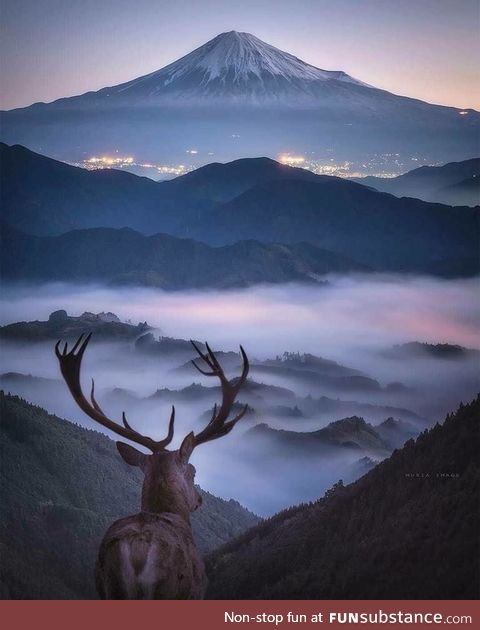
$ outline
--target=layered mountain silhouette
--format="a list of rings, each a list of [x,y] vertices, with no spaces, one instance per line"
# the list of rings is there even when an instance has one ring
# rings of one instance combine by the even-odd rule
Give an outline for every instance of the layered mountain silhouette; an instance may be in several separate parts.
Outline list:
[[[476,206],[480,205],[480,157],[460,162],[449,163],[442,166],[424,166],[393,178],[367,177],[355,179],[355,181],[372,187],[379,191],[388,192],[400,197],[414,197],[429,201],[454,205],[461,205]]]
[[[457,344],[441,343],[435,344],[416,341],[411,341],[400,345],[396,345],[382,353],[389,358],[400,359],[424,359],[447,360],[459,361],[467,359],[478,359],[480,356],[480,351],[476,349],[466,348]]]
[[[1,145],[3,218],[12,227],[4,227],[3,276],[12,278],[26,273],[26,278],[98,279],[179,288],[185,286],[227,286],[307,279],[330,271],[364,270],[424,272],[446,276],[472,275],[478,271],[479,208],[455,207],[400,198],[351,182],[284,166],[266,158],[245,159],[226,164],[211,164],[172,181],[159,183],[115,170],[91,172],[46,158],[21,147]],[[80,228],[131,228],[152,237],[148,239],[130,230],[113,231],[108,229],[65,233],[57,241],[33,239],[25,234],[49,236]],[[231,248],[212,249],[192,240],[181,241],[157,232]]]
[[[264,423],[256,425],[248,431],[247,438],[253,441],[260,439],[267,440],[277,449],[281,449],[280,457],[294,456],[300,453],[305,456],[323,457],[337,448],[356,451],[361,451],[377,458],[383,458],[393,450],[402,446],[409,439],[418,435],[420,431],[418,427],[411,423],[391,417],[375,426],[358,416],[353,416],[330,422],[326,427],[313,431],[295,431],[273,428]]]
[[[128,228],[120,229],[100,228],[73,231],[57,237],[38,237],[30,236],[4,225],[0,232],[0,275],[6,281],[48,281],[103,282],[116,285],[143,285],[172,290],[190,288],[218,288],[241,287],[259,283],[303,282],[312,283],[328,272],[364,271],[366,267],[342,256],[305,243],[291,245],[265,244],[254,241],[245,241],[222,247],[212,247],[196,241],[178,238],[163,234],[146,237]]]
[[[146,227],[149,218],[162,211],[160,189],[155,182],[120,171],[108,170],[91,172],[65,164],[30,151],[24,147],[0,144],[0,159],[2,166],[0,170],[2,217],[13,226],[37,235],[59,234],[73,228],[106,226],[138,228],[136,216],[140,215],[141,226]]]
[[[326,456],[337,448],[362,451],[371,455],[386,456],[390,451],[389,445],[374,428],[362,418],[354,416],[336,421],[321,429],[309,432],[303,432],[274,429],[265,424],[256,425],[248,433],[248,437],[253,441],[260,439],[268,440],[277,449],[281,449],[279,455],[284,456],[287,451],[290,456],[300,453],[306,456]]]
[[[286,510],[256,526],[212,555],[209,562],[210,587],[207,597],[219,599],[476,599],[479,595],[479,477],[478,458],[480,398],[467,405],[463,405],[440,425],[412,440],[356,482],[348,486],[338,483],[321,500]]]
[[[405,271],[416,269],[426,271],[441,267],[441,261],[470,258],[473,265],[477,256],[479,235],[478,226],[479,210],[463,207],[453,208],[412,199],[401,199],[385,194],[379,195],[365,187],[356,188],[354,183],[330,179],[322,183],[303,182],[295,180],[270,183],[254,187],[210,212],[198,228],[197,236],[217,243],[256,236],[259,240],[276,241],[282,234],[287,243],[306,240],[340,253],[347,254],[359,262],[378,269]]]
[[[149,159],[183,160],[188,147],[199,147],[204,157],[210,152],[223,160],[250,154],[277,155],[286,145],[303,152],[315,151],[322,147],[334,147],[337,154],[362,155],[369,151],[416,152],[442,159],[448,154],[454,159],[463,159],[474,154],[480,117],[477,111],[444,107],[397,95],[364,83],[340,70],[330,71],[317,68],[247,33],[232,31],[223,33],[176,61],[159,70],[123,83],[85,94],[1,113],[2,139],[7,142],[19,142],[35,148],[43,147],[50,154],[69,160],[89,152],[105,152],[118,146]]]

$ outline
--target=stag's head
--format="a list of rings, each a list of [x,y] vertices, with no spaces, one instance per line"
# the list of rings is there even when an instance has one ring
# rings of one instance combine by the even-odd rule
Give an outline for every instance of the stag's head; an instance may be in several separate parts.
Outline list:
[[[116,441],[117,448],[122,458],[127,464],[139,467],[143,472],[145,477],[142,492],[142,510],[153,512],[170,512],[186,516],[201,506],[202,498],[194,484],[195,468],[189,461],[195,447],[205,442],[213,440],[228,434],[247,411],[247,405],[232,419],[228,419],[239,390],[245,382],[249,371],[248,357],[240,345],[243,366],[241,377],[232,383],[228,380],[214,353],[207,343],[205,353],[192,341],[193,346],[203,363],[203,367],[192,361],[196,369],[204,375],[216,377],[221,381],[222,401],[220,407],[214,406],[212,417],[204,429],[197,434],[190,432],[183,440],[177,450],[166,449],[174,437],[175,408],[172,406],[167,435],[163,440],[155,440],[138,432],[129,425],[125,413],[122,414],[122,425],[108,418],[99,405],[95,397],[94,380],[91,385],[90,402],[83,393],[80,382],[80,371],[82,359],[91,337],[90,333],[85,338],[82,334],[69,352],[67,343],[60,351],[60,340],[55,347],[55,352],[59,362],[62,375],[76,403],[90,418],[119,435],[151,451],[146,453],[125,442]]]
[[[139,467],[143,472],[145,476],[142,493],[142,508],[151,512],[172,512],[182,514],[187,514],[196,510],[202,504],[202,496],[194,485],[195,469],[189,459],[195,445],[194,440],[194,434],[190,433],[184,439],[178,450],[161,449],[149,454],[144,453],[127,443],[118,441],[116,445],[121,456],[127,464]]]

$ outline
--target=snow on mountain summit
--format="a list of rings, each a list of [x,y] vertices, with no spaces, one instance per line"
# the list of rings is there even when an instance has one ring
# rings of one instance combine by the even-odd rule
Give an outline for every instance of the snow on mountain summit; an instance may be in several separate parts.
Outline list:
[[[260,78],[264,72],[285,78],[294,77],[299,79],[316,80],[320,79],[325,80],[332,78],[343,80],[356,81],[342,72],[328,72],[307,64],[299,59],[268,44],[251,34],[232,31],[219,35],[202,46],[164,69],[170,76],[170,80],[174,80],[194,67],[204,70],[210,81],[217,78],[224,79],[229,73],[234,72],[233,81],[245,80],[250,75],[255,75]]]
[[[369,87],[341,71],[329,71],[320,69],[306,63],[296,57],[260,40],[252,34],[234,31],[230,31],[219,35],[178,60],[155,72],[112,88],[106,88],[110,96],[121,93],[125,96],[134,94],[145,97],[152,97],[177,91],[191,95],[193,93],[229,95],[265,95],[292,93],[310,93],[316,84],[335,81]]]

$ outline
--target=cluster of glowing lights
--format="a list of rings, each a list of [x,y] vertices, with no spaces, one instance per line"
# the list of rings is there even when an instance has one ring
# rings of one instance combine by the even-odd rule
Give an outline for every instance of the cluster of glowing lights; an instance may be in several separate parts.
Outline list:
[[[373,154],[366,160],[357,164],[350,161],[337,162],[334,158],[316,156],[313,152],[307,156],[294,152],[280,154],[276,159],[281,163],[293,167],[299,167],[319,175],[326,175],[347,178],[363,177],[367,174],[385,178],[392,178],[410,169],[411,162],[430,163],[425,156],[409,156],[396,153]],[[324,149],[325,153],[332,153],[332,149]]]
[[[98,157],[94,156],[85,160],[84,159],[84,164],[93,168],[108,168],[134,164],[134,158],[130,156],[124,157],[118,157],[104,156]]]
[[[337,164],[331,159],[327,164],[313,160],[309,160],[303,156],[294,154],[283,154],[278,157],[279,162],[285,165],[293,167],[300,167],[315,173],[317,174],[332,175],[344,177],[351,177],[356,175],[351,172],[350,168],[351,162],[345,162],[342,164]]]
[[[313,152],[307,157],[299,153],[282,153],[275,159],[282,164],[292,167],[302,168],[317,174],[348,178],[362,177],[367,174],[387,178],[394,177],[408,169],[409,163],[414,162],[428,163],[427,158],[420,156],[402,156],[397,153],[374,154],[363,163],[355,164],[349,161],[337,162],[332,158],[315,156]],[[151,177],[155,179],[155,174],[166,179],[179,176],[191,171],[196,167],[186,164],[161,164],[136,162],[133,156],[112,156],[107,154],[100,156],[93,156],[86,159],[79,165],[90,170],[115,168],[120,169],[148,169],[153,171]],[[193,156],[200,152],[196,149],[187,149],[186,153]],[[460,111],[459,114],[468,114],[468,111]],[[208,153],[208,157],[214,154]]]
[[[192,168],[182,164],[178,165],[166,165],[156,166],[157,172],[163,175],[167,175],[178,176],[186,173],[192,170]]]
[[[163,176],[179,176],[193,170],[193,167],[183,164],[164,164],[144,163],[136,162],[132,156],[111,156],[105,155],[99,157],[93,156],[84,160],[80,165],[89,170],[111,169],[112,168],[119,169],[133,167],[144,169],[151,169]],[[190,153],[197,153],[193,149]]]
[[[278,161],[283,164],[290,166],[299,166],[304,165],[306,160],[303,156],[287,154],[283,154],[279,156]]]
[[[469,112],[465,110],[462,110],[458,112],[460,116],[461,115],[468,115]]]

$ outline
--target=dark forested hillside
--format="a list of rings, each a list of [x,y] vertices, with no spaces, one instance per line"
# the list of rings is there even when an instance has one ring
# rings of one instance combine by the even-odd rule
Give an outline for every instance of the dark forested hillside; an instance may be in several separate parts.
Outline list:
[[[98,545],[108,526],[116,519],[139,510],[142,475],[140,471],[124,464],[118,455],[113,441],[102,434],[76,426],[22,400],[0,392],[0,490],[1,500],[0,521],[0,597],[11,599],[35,599],[96,598],[93,577],[93,569]],[[258,518],[234,501],[225,501],[203,491],[203,506],[192,516],[195,535],[202,552],[211,550],[257,522]]]
[[[120,285],[146,285],[171,290],[187,288],[214,287],[220,288],[246,286],[257,283],[274,283],[295,281],[313,283],[318,276],[331,272],[363,271],[367,269],[345,256],[333,253],[305,243],[291,245],[265,244],[250,240],[223,247],[212,247],[196,241],[160,234],[148,237],[129,229],[98,228],[68,232],[60,236],[50,237],[30,236],[3,224],[0,230],[0,274],[7,281],[51,281],[104,282]]]
[[[48,269],[50,279],[105,280],[99,274],[99,269],[123,266],[115,274],[121,281],[169,288],[187,270],[188,285],[184,279],[182,286],[226,286],[244,283],[268,281],[270,276],[282,281],[301,280],[304,275],[362,268],[379,271],[418,272],[446,276],[468,276],[478,273],[479,208],[453,207],[412,199],[395,197],[351,181],[319,175],[282,165],[265,158],[241,159],[224,165],[212,164],[172,181],[159,183],[124,172],[112,170],[92,172],[49,159],[20,146],[10,147],[0,142],[2,220],[21,233],[3,230],[3,250],[12,242],[1,262],[4,274],[17,281],[41,277]],[[38,241],[20,232],[37,236],[57,236],[60,240]],[[229,249],[210,250],[197,241],[219,246],[232,245]],[[14,273],[7,254],[17,248]],[[224,269],[222,279],[211,279],[212,269]],[[101,228],[132,228],[128,231],[88,231]],[[164,234],[196,240],[177,241]],[[176,271],[179,261],[185,258],[185,263]],[[36,257],[41,258],[41,264],[36,268]],[[77,271],[78,277],[72,277],[72,268]],[[158,235],[142,239],[141,235]]]
[[[158,182],[114,169],[91,171],[69,165],[39,154],[19,145],[9,146],[0,142],[0,191],[3,219],[19,229],[35,235],[57,235],[72,229],[95,227],[130,227],[148,235],[160,231],[187,236],[189,222],[200,218],[217,203],[227,201],[260,182],[296,179],[319,181],[330,178],[320,177],[308,171],[283,165],[266,158],[236,160],[227,164],[213,163],[170,181]]]
[[[441,261],[451,261],[446,266],[453,269],[453,259],[468,259],[478,273],[479,217],[478,208],[456,207],[429,203],[416,199],[399,198],[347,181],[327,177],[327,181],[317,182],[293,180],[267,183],[255,186],[232,200],[216,207],[192,228],[191,235],[212,244],[221,244],[253,238],[265,242],[277,242],[292,243],[306,241],[331,251],[348,255],[358,262],[378,270],[401,271],[434,272]],[[469,267],[465,264],[465,276],[467,272]]]
[[[479,449],[480,397],[446,418],[445,422],[411,440],[358,481],[346,487],[339,483],[319,501],[287,510],[260,524],[211,555],[208,564],[210,580],[209,598],[221,599],[473,599],[479,596],[480,519],[479,490]]]

